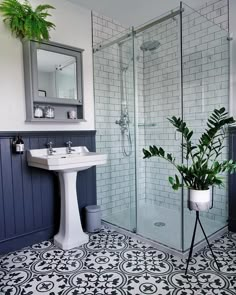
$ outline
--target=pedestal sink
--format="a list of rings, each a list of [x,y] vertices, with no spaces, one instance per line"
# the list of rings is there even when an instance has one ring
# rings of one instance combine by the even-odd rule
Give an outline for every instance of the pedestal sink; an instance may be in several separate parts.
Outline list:
[[[53,171],[58,172],[59,176],[61,196],[61,205],[60,228],[58,233],[54,238],[54,244],[64,250],[68,250],[88,242],[88,236],[82,229],[78,204],[77,199],[77,191],[76,186],[77,172],[84,170],[96,165],[101,165],[107,163],[107,155],[93,152],[89,152],[87,148],[83,146],[76,147],[73,147],[73,150],[69,155],[66,148],[57,148],[53,149],[53,155],[48,155],[48,149],[36,149],[27,151],[27,155],[28,165],[30,166]]]

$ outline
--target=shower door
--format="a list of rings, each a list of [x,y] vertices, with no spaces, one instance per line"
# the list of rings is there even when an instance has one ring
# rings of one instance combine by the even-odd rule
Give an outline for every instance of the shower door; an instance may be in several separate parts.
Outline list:
[[[96,126],[97,132],[97,151],[106,152],[110,156],[107,166],[97,168],[97,196],[103,212],[103,220],[131,231],[135,231],[142,236],[176,249],[181,251],[183,242],[182,237],[183,226],[182,213],[182,190],[174,192],[168,182],[168,176],[176,174],[174,169],[167,163],[160,159],[143,160],[142,149],[154,144],[164,148],[175,155],[177,161],[182,162],[181,138],[166,119],[172,116],[182,117],[181,87],[180,80],[180,22],[179,9],[177,11],[166,16],[156,24],[142,31],[128,32],[95,48],[94,61]]]
[[[229,44],[228,33],[223,29],[194,10],[182,3],[180,7],[141,27],[126,31],[121,36],[117,36],[112,40],[108,40],[95,48],[94,59],[95,103],[97,138],[97,150],[109,154],[109,160],[106,166],[97,168],[97,196],[103,212],[103,220],[131,231],[135,231],[140,235],[181,252],[186,251],[189,247],[194,219],[194,215],[187,209],[187,197],[186,190],[173,191],[168,181],[168,177],[176,174],[175,168],[160,158],[143,159],[142,149],[154,145],[161,147],[167,152],[173,154],[177,165],[183,163],[182,137],[175,129],[167,119],[173,116],[179,117],[185,120],[190,128],[196,131],[193,137],[195,142],[205,126],[206,120],[214,108],[225,106],[228,110],[229,56]],[[208,236],[226,226],[227,214],[227,188],[214,191],[214,207],[211,211],[200,214]],[[223,152],[222,159],[228,159],[227,148]],[[202,236],[197,233],[196,242],[201,242]]]
[[[97,167],[97,194],[98,204],[101,205],[103,220],[115,225],[131,231],[136,231],[136,202],[135,179],[135,124],[134,75],[133,40],[131,31],[126,31],[120,36],[116,36],[116,40],[109,40],[95,51],[94,56],[94,76],[95,98],[96,126],[97,133],[96,138],[97,151],[103,152],[108,154],[108,164],[102,167]]]
[[[159,158],[154,158],[143,160],[142,147],[148,148],[151,145],[161,146],[165,151],[174,155],[178,163],[182,163],[182,154],[181,145],[182,139],[180,134],[176,133],[173,127],[167,119],[173,116],[182,117],[182,109],[180,69],[181,62],[180,39],[180,15],[178,9],[175,13],[171,13],[160,18],[153,26],[149,26],[140,31],[136,36],[136,45],[138,58],[137,65],[138,84],[139,85],[138,106],[138,115],[139,119],[138,130],[139,143],[137,146],[139,158],[138,163],[138,195],[137,218],[137,232],[141,235],[149,238],[157,242],[181,251],[182,247],[182,191],[173,191],[168,181],[168,177],[176,174],[175,169],[167,162]]]

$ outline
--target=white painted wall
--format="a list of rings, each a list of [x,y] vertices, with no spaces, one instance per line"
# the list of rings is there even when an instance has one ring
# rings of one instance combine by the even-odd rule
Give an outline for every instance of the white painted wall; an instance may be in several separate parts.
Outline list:
[[[235,19],[236,11],[236,1],[234,0],[229,0],[229,21],[230,19],[229,28],[230,32],[232,33],[233,41],[231,41],[230,52],[231,50],[231,111],[232,115],[236,116],[236,17]]]
[[[25,98],[24,85],[23,66],[22,45],[20,41],[12,36],[9,30],[3,24],[0,20],[0,131],[49,130],[83,130],[94,129],[94,113],[93,88],[92,44],[91,23],[91,15],[90,11],[66,0],[61,1],[55,0],[32,0],[31,2],[34,6],[44,2],[52,5],[57,8],[52,13],[53,15],[52,20],[56,25],[56,30],[51,32],[51,40],[57,42],[85,49],[83,54],[84,86],[85,122],[74,124],[69,123],[65,124],[25,123]]]

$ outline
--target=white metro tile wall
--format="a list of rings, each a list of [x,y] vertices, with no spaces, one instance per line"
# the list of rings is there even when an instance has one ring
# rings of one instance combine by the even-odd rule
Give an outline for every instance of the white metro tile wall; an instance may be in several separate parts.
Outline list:
[[[181,205],[180,200],[180,192],[173,192],[167,180],[174,172],[172,167],[158,159],[142,160],[142,148],[152,144],[163,146],[170,152],[177,153],[177,159],[181,157],[179,146],[180,139],[166,119],[173,115],[180,116],[179,81],[179,64],[180,60],[179,43],[179,16],[147,30],[144,34],[137,37],[136,42],[137,50],[135,60],[137,65],[138,107],[139,126],[138,133],[138,200],[145,200],[149,203],[169,208],[179,209]],[[228,26],[227,0],[209,2],[198,10],[202,15],[186,6],[183,16],[183,49],[184,91],[184,117],[193,129],[197,129],[197,136],[202,131],[202,127],[208,115],[215,107],[228,104],[228,45],[226,39],[226,32],[221,31]],[[97,169],[98,203],[102,205],[103,214],[108,215],[132,207],[135,198],[134,183],[134,154],[129,158],[124,157],[121,150],[121,135],[119,127],[113,123],[120,117],[121,106],[120,63],[118,45],[113,46],[95,54],[94,60],[95,68],[95,100],[97,139],[97,149],[101,151],[109,151],[109,165]],[[95,14],[93,20],[94,42],[96,44],[108,39],[124,31],[125,27],[108,18]],[[215,196],[215,206],[206,216],[212,219],[225,220],[227,213],[227,190],[217,190]],[[133,145],[134,147],[134,109],[131,66],[127,74],[129,94],[129,111],[131,118],[131,129]],[[143,53],[139,48],[142,42],[149,40],[157,40],[162,44],[156,51]],[[131,55],[129,41],[124,47],[123,62],[128,63]],[[219,26],[212,24],[216,22]]]
[[[175,133],[169,122],[167,121],[167,117],[174,116],[181,116],[181,111],[179,85],[180,80],[179,75],[180,62],[179,43],[179,17],[167,20],[147,30],[144,36],[144,41],[152,40],[156,40],[160,42],[160,47],[153,51],[144,53],[144,82],[145,132],[145,147],[154,144],[162,147],[169,152],[175,153],[177,160],[181,158],[181,150],[179,147],[180,137],[176,137]],[[168,182],[168,176],[174,174],[174,169],[167,163],[162,160],[153,158],[146,161],[146,202],[165,207],[179,209],[181,205],[181,197],[180,192],[173,192]]]
[[[229,78],[228,73],[229,69],[228,42],[227,38],[228,34],[226,30],[228,25],[228,0],[211,2],[199,11],[208,18],[207,19],[196,12],[186,7],[185,16],[183,19],[183,51],[184,61],[183,65],[184,73],[184,117],[192,129],[197,130],[195,139],[200,135],[204,128],[203,124],[205,124],[207,118],[214,108],[224,106],[228,109],[229,101],[229,95],[228,88]],[[225,188],[220,190],[216,188],[214,196],[214,208],[208,213],[204,214],[206,217],[220,221],[226,222],[228,213],[227,206],[227,184]],[[227,146],[222,155],[223,160],[227,158]],[[198,39],[198,43],[193,45],[190,36],[193,36],[193,40]],[[188,196],[185,193],[185,198]],[[216,23],[215,25],[212,20]]]
[[[92,13],[93,31],[93,46],[94,46],[115,36],[127,30],[127,27],[124,26],[120,24],[114,20],[106,16],[101,15],[95,12]]]
[[[190,127],[197,131],[195,139],[201,134],[208,115],[217,107],[228,106],[228,49],[227,32],[222,30],[227,25],[227,1],[216,1],[204,6],[200,11],[214,11],[214,9],[220,9],[217,14],[206,12],[204,17],[197,12],[185,6],[183,16],[183,59],[184,83],[183,87],[184,101],[183,105],[184,117]],[[145,36],[145,40],[158,40],[161,44],[160,48],[144,56],[144,98],[146,123],[156,123],[155,128],[145,128],[145,145],[154,144],[164,147],[167,151],[172,152],[180,159],[180,152],[177,148],[179,139],[175,135],[171,126],[165,118],[175,115],[180,115],[179,89],[179,55],[178,16],[148,30]],[[173,193],[167,181],[168,175],[174,174],[174,170],[160,160],[147,160],[146,165],[146,201],[165,207],[179,209],[181,205],[180,200],[180,193]],[[216,190],[216,188],[214,207],[210,212],[205,214],[206,217],[225,222],[227,217],[227,189]],[[225,149],[223,158],[227,158],[227,149]],[[216,25],[210,20],[219,21],[219,25]],[[222,18],[218,17],[220,13]]]
[[[121,73],[120,61],[120,50],[122,50],[122,60],[124,67],[128,66],[131,62],[132,52],[131,47],[132,43],[129,41],[120,47],[116,44],[103,50],[97,52],[94,56],[95,84],[95,101],[96,123],[97,135],[96,139],[98,151],[107,152],[109,155],[108,165],[97,168],[97,186],[98,204],[100,204],[103,212],[103,216],[109,215],[131,207],[135,197],[135,183],[134,122],[134,104],[132,67],[131,65],[126,72]],[[115,121],[120,119],[121,113],[121,99],[122,95],[121,78],[121,74],[126,82],[128,109],[131,123],[130,129],[133,146],[133,151],[131,157],[125,157],[122,152],[121,141],[121,133],[119,125],[115,124]],[[125,28],[109,18],[94,14],[93,19],[94,40],[96,45],[97,44],[114,36],[125,30]],[[128,149],[127,140],[125,145]]]

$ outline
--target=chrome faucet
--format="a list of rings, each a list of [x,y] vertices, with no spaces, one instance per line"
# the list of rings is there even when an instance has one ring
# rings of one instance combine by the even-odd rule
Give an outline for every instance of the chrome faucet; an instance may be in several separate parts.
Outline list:
[[[67,153],[70,154],[71,154],[72,151],[75,151],[75,149],[72,149],[72,143],[73,142],[70,141],[66,142],[67,149]]]
[[[49,141],[51,142],[48,142],[47,147],[48,145],[48,155],[53,155],[53,153],[57,153],[55,152],[57,151],[53,150],[53,142]]]
[[[123,114],[122,112],[120,119],[115,121],[115,124],[118,124],[120,126],[121,130],[121,132],[125,132],[128,131],[129,127],[129,123],[130,123],[128,112],[124,112]]]

